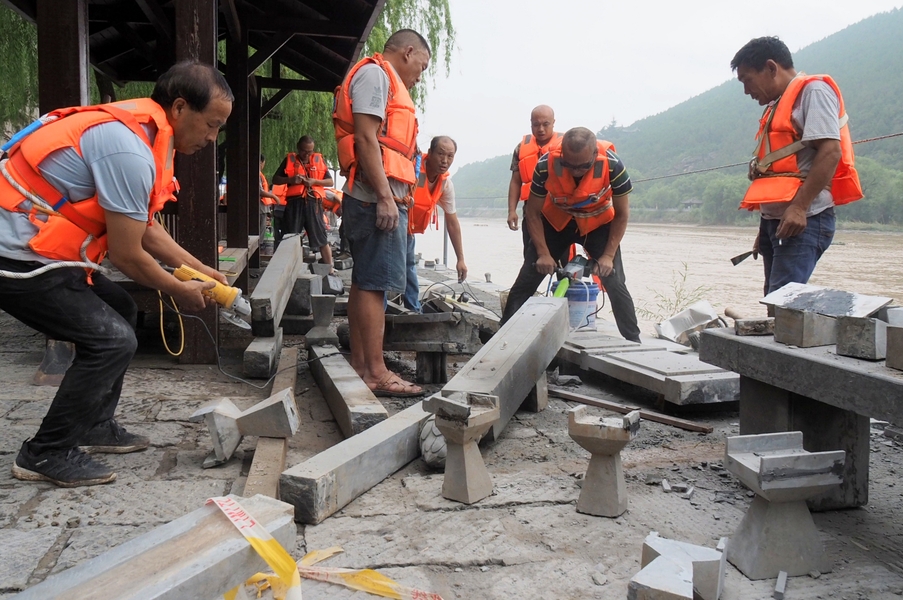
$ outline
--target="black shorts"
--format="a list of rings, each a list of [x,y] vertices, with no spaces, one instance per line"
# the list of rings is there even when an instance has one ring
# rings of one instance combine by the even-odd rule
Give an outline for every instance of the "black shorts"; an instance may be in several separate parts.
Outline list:
[[[281,228],[283,236],[294,233],[307,232],[309,244],[313,251],[328,244],[323,215],[322,201],[309,197],[295,196],[287,198]]]

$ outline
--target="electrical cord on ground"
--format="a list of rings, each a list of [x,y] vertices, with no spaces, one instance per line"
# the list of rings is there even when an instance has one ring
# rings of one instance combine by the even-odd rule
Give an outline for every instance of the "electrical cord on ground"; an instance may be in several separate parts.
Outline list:
[[[183,317],[199,320],[203,326],[214,347],[217,361],[217,367],[220,372],[227,377],[234,380],[239,381],[256,389],[265,389],[275,378],[278,374],[293,368],[297,368],[297,364],[292,367],[288,367],[277,371],[261,385],[255,384],[240,377],[230,374],[224,370],[221,363],[219,345],[206,323],[202,318],[195,315],[185,314],[181,312],[161,298],[160,301],[169,309]],[[324,358],[350,353],[339,351],[333,353],[311,359],[298,361],[299,364],[308,364]]]
[[[161,338],[163,342],[165,350],[172,356],[177,357],[183,353],[185,345],[185,337],[184,324],[181,313],[177,309],[177,305],[172,297],[170,297],[173,306],[176,310],[177,317],[179,322],[180,342],[179,348],[177,352],[173,352],[170,348],[166,338],[164,327],[164,303],[162,293],[158,290],[158,295],[160,314],[159,322]]]

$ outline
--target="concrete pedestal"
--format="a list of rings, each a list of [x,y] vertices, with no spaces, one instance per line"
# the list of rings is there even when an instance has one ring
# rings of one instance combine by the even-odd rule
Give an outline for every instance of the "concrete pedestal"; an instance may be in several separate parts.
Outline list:
[[[305,336],[306,347],[331,345],[332,346],[338,346],[338,337],[336,333],[328,328],[333,316],[335,301],[335,295],[315,294],[310,297],[313,312],[314,326]]]
[[[433,396],[424,402],[424,409],[436,415],[435,425],[446,439],[447,451],[444,480],[442,490],[443,497],[470,505],[484,498],[492,492],[492,482],[477,444],[499,418],[498,397],[479,394],[456,394],[451,397]]]
[[[621,418],[600,418],[587,415],[585,406],[578,406],[569,411],[568,431],[571,438],[592,454],[577,505],[577,512],[599,516],[618,517],[627,510],[627,494],[620,454],[621,449],[636,436],[639,426],[639,411],[634,411]]]

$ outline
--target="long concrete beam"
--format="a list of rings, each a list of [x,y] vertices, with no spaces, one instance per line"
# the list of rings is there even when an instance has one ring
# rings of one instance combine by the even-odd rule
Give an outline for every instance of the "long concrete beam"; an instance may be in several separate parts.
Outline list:
[[[559,298],[535,297],[529,299],[522,307],[444,387],[441,394],[447,396],[459,392],[470,392],[499,397],[500,417],[483,439],[488,442],[498,439],[506,424],[519,408],[557,354],[569,333],[567,301]]]
[[[274,336],[293,291],[296,280],[303,266],[303,257],[300,236],[294,236],[283,240],[274,254],[250,297],[252,312],[252,329],[255,336],[262,337],[270,337]]]
[[[182,600],[186,598],[217,598],[258,572],[270,568],[217,506],[211,504],[202,507],[169,523],[130,540],[94,558],[53,576],[17,595],[17,600],[44,600],[50,598],[65,598],[69,600],[85,600],[103,598],[129,598],[145,600]],[[294,548],[296,532],[291,505],[260,495],[250,498],[235,498],[285,548]]]
[[[388,418],[388,412],[334,345],[324,346],[311,346],[309,350],[311,372],[344,436],[349,438]]]
[[[296,521],[306,524],[318,524],[419,456],[420,452],[419,438],[422,424],[431,415],[423,410],[419,402],[405,410],[283,472],[280,481],[281,499],[294,505]]]

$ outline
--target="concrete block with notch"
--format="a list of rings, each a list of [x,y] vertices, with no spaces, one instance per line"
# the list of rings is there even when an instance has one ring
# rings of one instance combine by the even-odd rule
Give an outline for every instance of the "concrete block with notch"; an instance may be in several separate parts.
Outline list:
[[[683,566],[691,578],[690,599],[694,589],[702,600],[718,600],[723,590],[726,565],[726,557],[722,551],[675,540],[663,538],[653,531],[645,538],[642,550],[641,565],[644,570],[657,560],[663,558]],[[651,587],[656,585],[666,587],[669,579],[679,587],[685,588],[683,576],[675,578],[673,574],[669,577],[662,578],[654,575],[664,573],[677,572],[670,568],[664,570],[657,566],[647,575],[638,579]],[[655,598],[659,596],[645,595],[638,597]]]
[[[560,298],[532,297],[511,318],[467,363],[443,388],[441,394],[446,397],[457,392],[469,392],[499,397],[500,416],[483,438],[487,442],[497,440],[508,421],[521,406],[530,391],[554,358],[568,334],[568,316],[566,300]]]
[[[131,539],[69,569],[53,575],[15,597],[22,600],[43,600],[49,598],[66,598],[72,600],[86,600],[90,598],[140,598],[144,600],[173,600],[185,598],[222,598],[225,593],[242,584],[257,572],[272,570],[217,505],[207,504],[188,514]],[[291,504],[261,495],[248,498],[232,497],[286,549],[294,548],[297,533]]]
[[[213,454],[205,460],[204,467],[206,468],[222,464],[229,460],[240,443],[242,436],[236,421],[242,412],[227,398],[222,398],[199,409],[188,418],[190,422],[204,422],[211,436],[213,448]]]
[[[892,326],[887,328],[886,364],[887,367],[899,370],[903,370],[903,327]]]
[[[887,337],[887,323],[876,318],[842,316],[837,318],[837,335],[836,350],[839,355],[868,360],[882,360],[886,357]]]
[[[280,327],[275,330],[273,337],[256,337],[245,350],[243,356],[243,371],[247,377],[268,378],[273,374],[283,343],[283,329]]]
[[[311,372],[343,434],[347,438],[356,435],[388,418],[388,412],[335,346],[312,346],[309,350],[309,358],[314,359],[310,364]]]
[[[418,457],[420,453],[419,438],[422,425],[431,414],[423,410],[422,403],[418,403],[341,442],[307,460],[284,471],[280,479],[281,498],[295,506],[295,521],[307,524],[318,524],[382,481]]]
[[[305,336],[305,345],[308,349],[312,346],[321,346],[325,345],[338,346],[339,340],[335,332],[329,327],[332,320],[335,301],[335,296],[324,294],[311,296],[313,311],[314,327],[309,330]]]
[[[252,330],[255,336],[270,337],[274,336],[294,288],[294,284],[302,265],[302,255],[300,237],[294,236],[283,240],[274,253],[250,297]]]
[[[777,342],[804,348],[836,344],[837,339],[836,328],[837,319],[814,312],[798,310],[775,306],[775,325],[774,338]]]
[[[242,412],[237,418],[238,431],[243,435],[271,437],[276,438],[288,438],[296,433],[300,425],[300,420],[292,389],[286,388]]]
[[[322,277],[317,275],[305,272],[301,272],[297,276],[294,282],[290,296],[284,312],[285,315],[300,316],[312,315],[311,296],[322,294]]]

